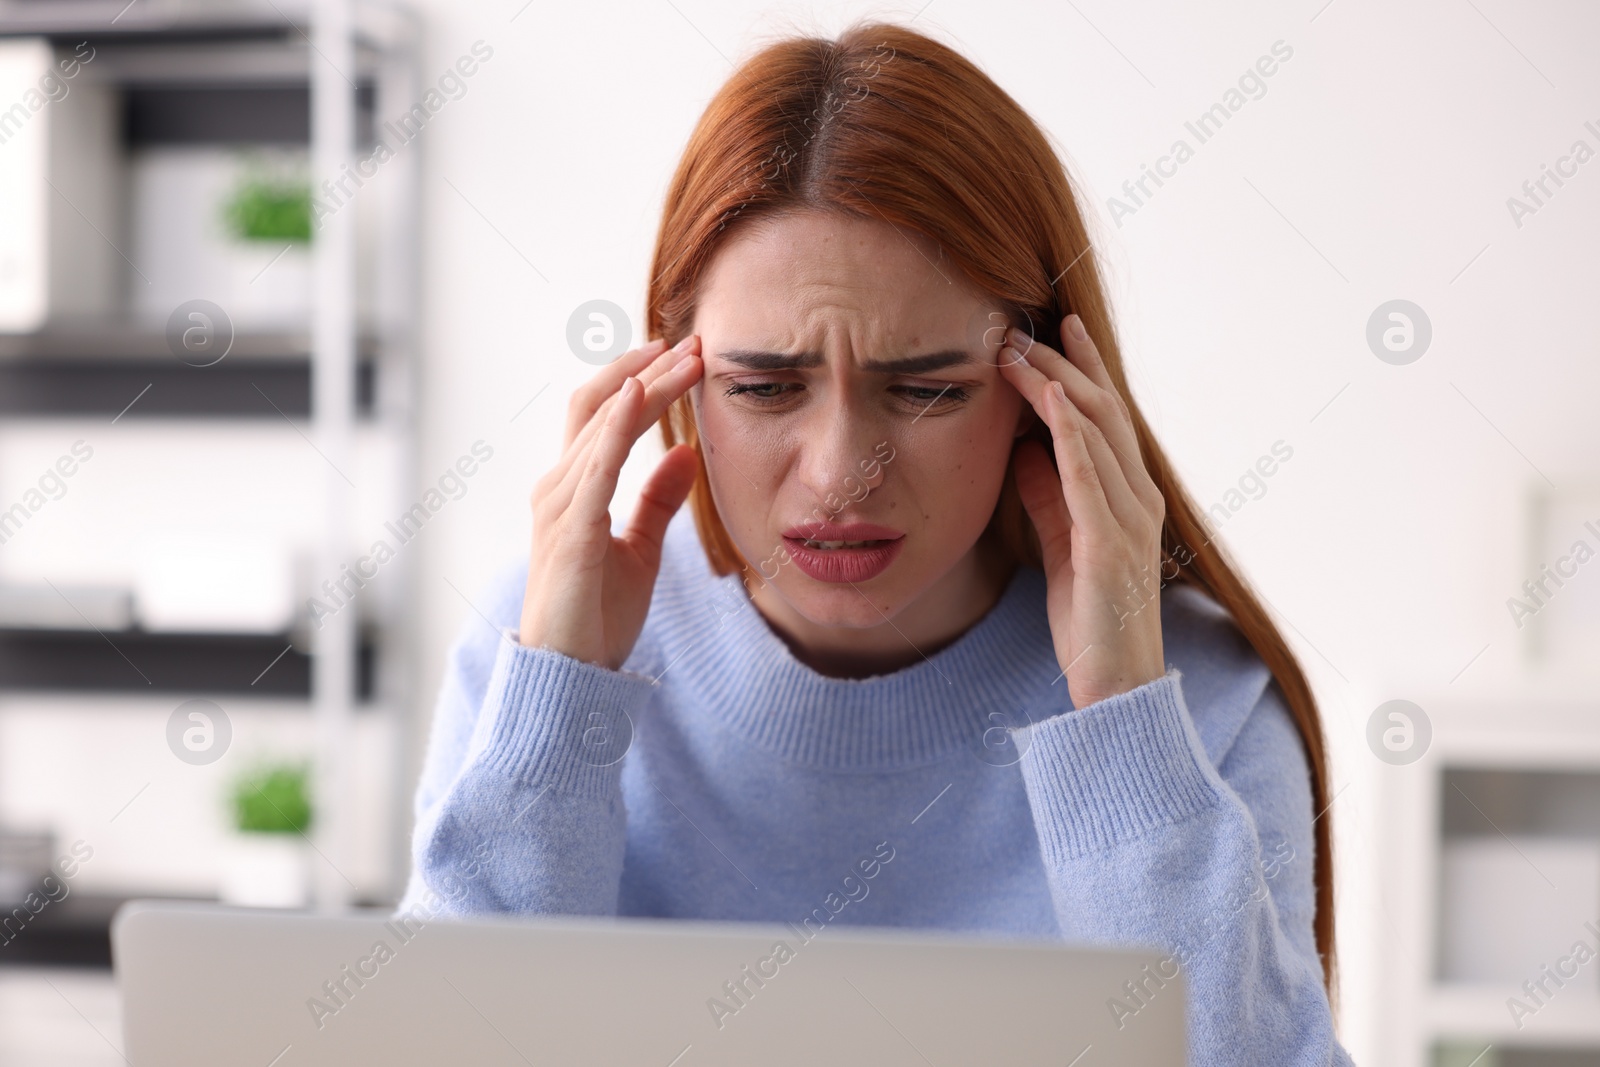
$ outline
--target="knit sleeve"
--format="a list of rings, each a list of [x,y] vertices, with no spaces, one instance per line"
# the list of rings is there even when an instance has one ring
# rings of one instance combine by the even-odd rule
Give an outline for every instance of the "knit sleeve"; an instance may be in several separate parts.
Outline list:
[[[1079,710],[1058,714],[1014,732],[1060,928],[1070,941],[1149,946],[1170,954],[1157,969],[1165,979],[1183,975],[1191,1065],[1344,1065],[1352,1062],[1337,1040],[1314,941],[1313,818],[1308,767],[1294,726],[1274,684],[1266,687],[1218,768],[1206,754],[1184,700],[1179,671]],[[1139,1026],[1141,1009],[1162,994],[1162,982],[1130,973],[1135,982],[1111,992],[1105,1008],[1123,1029]]]
[[[626,814],[620,782],[623,759],[652,686],[648,677],[582,662],[552,650],[520,646],[513,629],[473,621],[453,649],[437,703],[423,776],[417,791],[412,872],[401,911],[425,904],[433,914],[515,913],[611,915],[616,914],[626,834]]]

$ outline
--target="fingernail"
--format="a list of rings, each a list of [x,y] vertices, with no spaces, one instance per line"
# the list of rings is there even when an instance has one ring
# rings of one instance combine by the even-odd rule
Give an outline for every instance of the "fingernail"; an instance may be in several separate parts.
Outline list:
[[[1015,327],[1009,329],[1007,335],[1010,345],[1019,352],[1026,353],[1033,343],[1032,338]]]
[[[1060,381],[1051,381],[1051,387],[1055,395],[1057,402],[1064,405],[1066,400],[1064,389]]]
[[[693,343],[695,336],[693,333],[685,337],[676,344],[673,348],[674,351],[686,351]]]
[[[1074,339],[1081,342],[1088,340],[1088,336],[1081,319],[1077,314],[1073,314],[1068,317],[1068,328]]]

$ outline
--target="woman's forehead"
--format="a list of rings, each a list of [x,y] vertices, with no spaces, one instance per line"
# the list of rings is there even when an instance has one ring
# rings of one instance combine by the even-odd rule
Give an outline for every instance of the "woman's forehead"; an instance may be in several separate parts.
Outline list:
[[[949,264],[929,258],[931,242],[915,243],[887,224],[809,213],[754,225],[729,240],[710,267],[697,307],[694,329],[717,343],[782,351],[859,349],[907,354],[930,343],[962,343],[969,320],[983,301]]]
[[[883,221],[834,211],[808,210],[754,220],[736,230],[716,251],[709,274],[721,283],[755,272],[766,278],[776,274],[792,281],[833,282],[843,288],[868,290],[886,285],[902,288],[908,286],[947,287],[961,280],[939,244],[924,234]]]

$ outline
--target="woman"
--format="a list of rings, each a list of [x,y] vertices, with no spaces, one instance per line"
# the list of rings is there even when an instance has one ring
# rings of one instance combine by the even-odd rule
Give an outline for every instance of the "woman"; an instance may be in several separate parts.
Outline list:
[[[571,398],[562,458],[534,489],[532,560],[505,574],[487,627],[471,625],[453,650],[421,781],[409,903],[438,895],[452,912],[599,914],[910,926],[1167,947],[1187,982],[1194,1063],[1343,1064],[1327,995],[1334,971],[1327,777],[1319,719],[1305,680],[1281,637],[1210,539],[1128,392],[1094,258],[1065,171],[1037,126],[992,81],[950,49],[904,28],[871,23],[831,41],[788,39],[757,54],[717,94],[694,132],[668,194],[648,292],[649,343],[609,364]],[[632,443],[659,422],[669,448],[618,536],[607,510]],[[871,895],[840,880],[864,856],[876,857]],[[1144,1005],[1133,989],[1106,1006],[1121,1021]]]

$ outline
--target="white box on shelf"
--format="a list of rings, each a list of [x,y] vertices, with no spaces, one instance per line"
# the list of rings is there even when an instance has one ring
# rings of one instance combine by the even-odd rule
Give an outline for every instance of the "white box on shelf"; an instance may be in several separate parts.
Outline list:
[[[139,548],[134,602],[140,623],[146,630],[188,632],[281,633],[291,626],[295,609],[295,580],[292,549],[273,539],[242,534],[235,536],[167,531],[145,537]]]
[[[1446,982],[1489,983],[1514,987],[1539,976],[1541,968],[1568,954],[1578,940],[1596,948],[1586,924],[1600,922],[1600,840],[1578,838],[1476,836],[1445,838],[1441,848],[1440,881],[1439,979]],[[1567,980],[1593,993],[1600,993],[1600,961],[1592,961]]]
[[[21,584],[0,582],[0,627],[10,628],[123,630],[132,625],[132,595],[129,589],[112,586]]]
[[[63,320],[106,317],[116,309],[121,258],[112,243],[118,241],[118,119],[115,95],[92,76],[93,46],[57,50],[42,38],[0,40],[0,202],[5,205],[5,224],[0,227],[0,332],[26,333]]]
[[[191,299],[204,298],[222,306],[236,330],[297,332],[309,329],[311,313],[311,257],[308,243],[281,239],[246,241],[230,233],[224,221],[225,204],[240,183],[259,171],[282,181],[294,181],[308,165],[305,149],[289,146],[242,148],[203,145],[144,148],[131,156],[128,166],[131,243],[136,260],[148,266],[152,283],[133,290],[132,311],[145,325],[161,328],[174,308]]]

